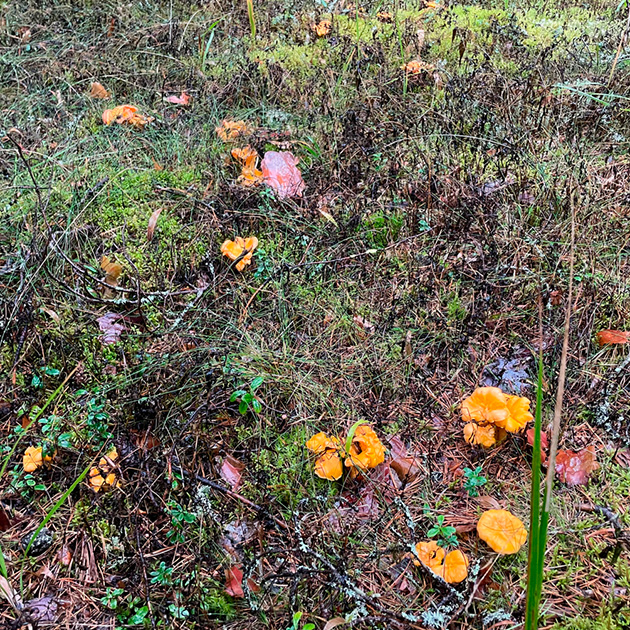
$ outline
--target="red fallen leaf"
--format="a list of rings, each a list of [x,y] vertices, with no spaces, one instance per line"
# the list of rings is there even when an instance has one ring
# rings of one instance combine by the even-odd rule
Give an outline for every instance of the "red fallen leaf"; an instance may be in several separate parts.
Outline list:
[[[131,432],[133,436],[133,441],[136,447],[143,450],[147,451],[159,446],[160,444],[160,440],[148,431],[136,431],[132,430]]]
[[[191,96],[185,92],[182,91],[180,96],[173,95],[169,96],[164,99],[165,101],[170,103],[184,106],[188,106],[191,100]]]
[[[549,448],[549,440],[547,432],[541,432],[541,460],[542,464],[546,464],[547,460],[547,452]],[[534,427],[530,427],[526,432],[528,444],[533,447],[534,439]]]
[[[242,585],[243,575],[241,565],[235,565],[226,569],[226,577],[225,592],[235,598],[244,598],[244,593]],[[259,587],[251,578],[247,580],[250,591],[255,592],[259,591]]]
[[[221,476],[230,486],[233,491],[237,490],[241,482],[242,472],[245,467],[244,463],[229,455],[223,461],[220,472]]]
[[[64,566],[69,566],[71,562],[73,557],[72,553],[68,547],[64,545],[61,549],[57,552],[56,557],[60,564]]]
[[[124,320],[124,317],[119,314],[109,312],[97,319],[98,326],[103,334],[101,338],[103,345],[107,345],[117,342],[125,328],[124,323],[119,323],[119,320]]]
[[[357,503],[355,505],[357,519],[367,521],[378,518],[380,510],[377,498],[374,495],[374,487],[371,483],[363,487],[360,493]]]
[[[261,163],[261,167],[264,183],[275,191],[280,199],[295,197],[301,197],[305,187],[300,170],[296,166],[299,160],[291,152],[285,151],[267,151]]]
[[[597,333],[597,339],[600,346],[611,344],[624,344],[630,342],[630,332],[626,332],[617,330],[602,330]]]
[[[576,452],[569,450],[558,450],[555,468],[559,480],[565,483],[569,486],[582,485],[587,484],[591,473],[599,468],[596,458],[594,446],[591,445],[586,448]]]

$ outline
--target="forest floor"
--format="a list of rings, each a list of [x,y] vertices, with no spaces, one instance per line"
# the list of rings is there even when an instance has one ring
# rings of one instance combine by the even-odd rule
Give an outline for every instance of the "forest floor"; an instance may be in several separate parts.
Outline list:
[[[540,627],[568,630],[611,630],[630,626],[630,566],[627,553],[630,483],[630,380],[627,344],[598,346],[595,333],[604,329],[630,330],[630,77],[623,37],[628,7],[604,0],[571,4],[525,0],[450,5],[414,0],[254,0],[252,23],[246,0],[62,2],[15,0],[4,5],[0,22],[0,494],[1,617],[4,627],[113,628],[323,628],[329,619],[353,628],[516,628],[523,622],[528,545],[515,555],[498,556],[476,535],[475,522],[486,508],[507,508],[528,524],[532,452],[522,432],[487,450],[463,441],[460,402],[482,384],[535,399],[538,352],[542,345],[545,427],[552,418],[568,291],[572,213],[575,219],[575,267],[567,383],[560,447],[577,451],[592,446],[599,465],[584,485],[556,483]],[[388,462],[356,479],[320,480],[305,441],[320,431],[343,437],[359,419],[369,423],[388,450],[414,459],[414,475],[399,479]],[[282,198],[263,182],[245,186],[230,150],[249,145],[257,152],[292,151],[306,186],[302,195]],[[451,587],[411,562],[410,549],[436,528],[470,558],[469,579]],[[224,240],[255,235],[260,243],[242,272],[219,251]],[[151,119],[146,125],[102,124],[102,111],[127,103]],[[22,461],[26,447],[41,447],[51,460],[27,472]],[[245,121],[246,133],[227,143],[215,131],[225,121]],[[110,96],[91,96],[96,81]]]

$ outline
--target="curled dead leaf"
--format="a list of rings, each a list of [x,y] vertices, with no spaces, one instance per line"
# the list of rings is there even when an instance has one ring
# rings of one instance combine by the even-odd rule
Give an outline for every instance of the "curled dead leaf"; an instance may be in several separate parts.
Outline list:
[[[147,240],[150,241],[152,240],[157,223],[158,220],[163,208],[159,207],[152,214],[149,220],[147,230]]]
[[[98,99],[107,99],[111,97],[111,93],[106,90],[103,85],[97,82],[92,82],[90,89],[90,97]]]
[[[229,595],[236,598],[243,598],[244,594],[242,582],[243,580],[243,573],[241,565],[235,565],[226,569],[226,575],[225,592]],[[249,590],[253,592],[260,590],[258,585],[250,578],[247,583]]]
[[[189,94],[184,91],[183,90],[179,96],[175,95],[168,96],[164,100],[170,103],[184,106],[188,106],[190,103],[192,98]]]
[[[221,477],[229,484],[230,488],[234,491],[238,490],[241,482],[242,472],[246,466],[242,462],[230,455],[227,455],[223,461],[220,471]]]

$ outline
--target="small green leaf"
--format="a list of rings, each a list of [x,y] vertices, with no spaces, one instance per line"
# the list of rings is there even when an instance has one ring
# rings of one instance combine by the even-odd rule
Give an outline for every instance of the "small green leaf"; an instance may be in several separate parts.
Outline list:
[[[248,411],[249,407],[248,403],[246,401],[242,400],[239,405],[239,413],[242,415],[246,415]]]
[[[253,408],[256,413],[260,413],[262,409],[262,406],[260,402],[256,399],[254,399],[252,403]]]
[[[247,392],[243,390],[236,390],[230,397],[230,402],[234,402],[235,401],[239,398],[245,395]]]
[[[251,383],[251,390],[254,391],[263,384],[264,380],[264,378],[259,376],[255,378],[254,378]]]
[[[434,527],[429,530],[428,529],[427,535],[428,537],[432,537],[436,536],[439,532],[439,528],[435,527]]]

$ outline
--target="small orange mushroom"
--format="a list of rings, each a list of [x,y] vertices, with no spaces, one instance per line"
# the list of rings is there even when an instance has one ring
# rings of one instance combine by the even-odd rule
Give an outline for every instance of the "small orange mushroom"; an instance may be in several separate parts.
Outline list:
[[[236,265],[237,271],[242,271],[246,266],[251,264],[253,251],[258,247],[258,239],[253,236],[244,239],[241,237],[236,237],[234,241],[228,240],[224,241],[221,247],[221,253],[233,261],[234,261],[243,256]]]
[[[483,540],[497,553],[503,555],[510,555],[518,552],[525,542],[527,538],[527,532],[522,521],[506,510],[488,510],[481,515],[477,525],[478,536]]]
[[[509,411],[509,415],[505,422],[503,428],[509,432],[514,433],[522,431],[526,426],[535,417],[529,412],[530,404],[529,398],[510,395],[508,395],[506,402]]]
[[[487,448],[495,444],[497,440],[496,435],[496,428],[492,425],[481,426],[473,422],[469,422],[464,427],[464,437],[466,442],[475,445],[480,445]]]
[[[239,121],[223,120],[220,126],[216,127],[215,131],[220,139],[224,142],[232,142],[238,137],[251,134],[251,130],[245,122],[241,120]]]
[[[413,561],[416,566],[420,566],[420,562],[430,569],[434,573],[449,583],[458,583],[466,579],[468,572],[468,561],[465,555],[459,550],[455,550],[448,553],[434,541],[416,543],[415,547],[419,561],[415,557]]]
[[[466,422],[474,421],[481,425],[489,424],[504,425],[510,413],[507,405],[506,396],[499,387],[482,387],[476,389],[473,394],[464,400],[462,404],[462,420]]]
[[[98,492],[103,489],[107,489],[120,486],[120,481],[117,480],[117,476],[112,470],[118,457],[117,449],[114,447],[103,457],[99,461],[98,467],[92,467],[89,472],[88,479],[88,483],[90,487],[94,492]]]
[[[416,566],[420,566],[420,562],[426,566],[434,572],[442,566],[445,556],[445,550],[439,546],[436,541],[429,541],[427,542],[421,542],[416,544],[415,548],[420,561],[414,557],[413,561]]]
[[[43,456],[43,450],[41,446],[37,447],[29,446],[25,451],[23,457],[23,470],[28,473],[35,471],[46,463],[52,461],[52,456]]]
[[[114,122],[121,125],[128,125],[142,129],[147,124],[153,121],[154,117],[148,117],[138,113],[137,107],[125,104],[109,109],[104,110],[102,117],[103,123],[108,126]]]
[[[322,19],[318,24],[314,24],[312,28],[315,32],[319,38],[329,35],[332,29],[332,22],[327,19]]]
[[[446,554],[442,568],[442,578],[448,583],[459,583],[465,580],[468,575],[468,561],[464,553],[460,550],[455,550]]]
[[[329,437],[325,432],[320,432],[309,439],[306,444],[307,449],[313,452],[318,458],[315,463],[315,474],[321,478],[331,480],[338,480],[342,475],[343,471],[343,467],[340,455],[341,444],[337,437]]]
[[[375,467],[384,462],[385,448],[372,428],[368,425],[360,425],[356,430],[348,453],[345,461],[345,465],[353,469],[353,474],[356,474],[355,469],[363,471]]]

